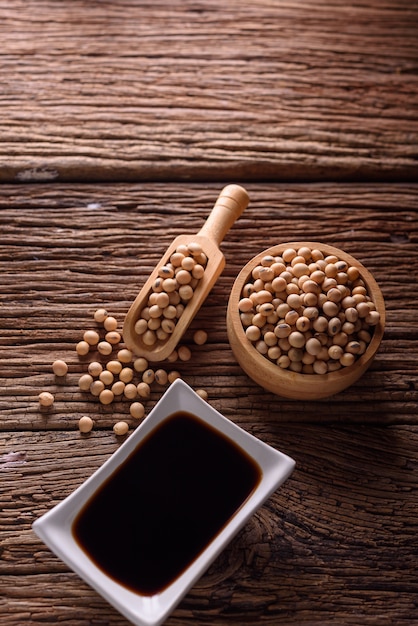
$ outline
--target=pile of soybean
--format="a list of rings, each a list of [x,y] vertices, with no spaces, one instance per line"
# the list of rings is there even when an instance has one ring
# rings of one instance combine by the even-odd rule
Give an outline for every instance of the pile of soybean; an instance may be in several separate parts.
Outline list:
[[[135,357],[131,351],[121,345],[122,339],[117,320],[101,307],[94,312],[94,319],[99,328],[86,330],[75,348],[77,355],[82,358],[91,356],[91,360],[87,363],[87,370],[78,377],[78,385],[81,392],[92,394],[102,405],[108,405],[117,400],[125,399],[130,401],[129,410],[130,416],[138,421],[145,416],[145,404],[151,393],[151,387],[154,383],[163,388],[182,376],[179,371],[161,368],[153,369],[145,357]],[[192,355],[190,348],[185,345],[179,345],[169,358],[167,362],[188,361]],[[52,370],[58,380],[63,381],[68,372],[68,364],[62,359],[57,359],[52,365]],[[42,408],[49,408],[53,406],[55,399],[51,391],[42,391],[39,395],[39,403]],[[93,419],[86,415],[79,417],[78,426],[81,433],[89,433],[94,427]],[[119,421],[113,425],[113,430],[116,435],[125,435],[129,429],[129,422]],[[193,340],[196,345],[203,345],[207,340],[207,333],[203,330],[196,330],[193,335]],[[199,389],[195,392],[207,401],[208,395],[205,390]]]
[[[357,267],[351,265],[334,255],[325,255],[318,249],[311,249],[305,246],[298,249],[288,248],[279,256],[266,255],[252,271],[250,278],[243,288],[238,306],[241,320],[247,338],[261,354],[282,368],[305,374],[324,374],[352,365],[358,357],[364,353],[371,340],[374,328],[380,322],[380,316]]]
[[[190,242],[192,243],[179,245],[165,264],[160,266],[157,271],[158,276],[154,282],[146,305],[142,310],[135,324],[134,329],[145,345],[151,347],[159,341],[165,341],[173,332],[188,303],[192,300],[195,291],[204,274],[207,262],[207,258],[198,242]]]

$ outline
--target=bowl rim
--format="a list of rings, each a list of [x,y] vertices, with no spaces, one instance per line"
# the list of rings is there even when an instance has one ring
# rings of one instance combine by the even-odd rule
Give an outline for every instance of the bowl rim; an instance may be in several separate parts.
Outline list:
[[[309,393],[306,399],[323,398],[342,390],[357,380],[371,364],[379,347],[384,334],[386,315],[384,300],[380,288],[372,274],[363,264],[350,254],[332,245],[313,241],[292,241],[278,244],[265,249],[253,257],[246,263],[237,276],[230,293],[227,309],[227,331],[232,350],[240,365],[249,376],[264,388],[285,397],[294,398],[294,394],[289,391],[289,385],[302,387],[308,383],[318,383],[319,388],[338,383],[338,391],[330,393],[317,391],[313,394]],[[253,269],[265,255],[277,256],[287,248],[300,248],[304,246],[314,249],[318,249],[330,255],[334,255],[359,269],[362,277],[380,315],[380,321],[374,328],[373,336],[366,350],[352,365],[344,367],[339,370],[322,374],[305,374],[281,368],[260,353],[246,337],[238,312],[238,303],[243,287],[247,283]],[[264,371],[268,374],[268,378],[280,379],[280,383],[266,385],[267,380],[260,373]],[[248,354],[253,364],[252,368],[245,364],[244,354]]]

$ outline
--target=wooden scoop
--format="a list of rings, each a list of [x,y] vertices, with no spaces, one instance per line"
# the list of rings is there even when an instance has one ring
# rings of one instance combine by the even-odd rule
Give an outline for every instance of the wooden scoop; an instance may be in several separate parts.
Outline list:
[[[221,192],[212,210],[205,223],[198,233],[194,235],[180,235],[173,241],[156,267],[151,274],[127,313],[123,328],[123,338],[126,345],[134,354],[145,357],[148,361],[160,361],[165,359],[175,350],[187,328],[225,267],[225,259],[219,247],[224,237],[234,223],[240,216],[249,203],[249,198],[245,189],[237,185],[228,185]],[[147,305],[149,296],[152,291],[152,286],[158,277],[158,269],[168,263],[170,257],[176,250],[179,245],[188,244],[194,242],[198,243],[207,257],[207,262],[203,276],[196,287],[193,296],[186,305],[183,313],[177,321],[173,332],[164,340],[159,340],[151,346],[144,344],[141,336],[135,330],[135,325],[140,316],[142,309]]]

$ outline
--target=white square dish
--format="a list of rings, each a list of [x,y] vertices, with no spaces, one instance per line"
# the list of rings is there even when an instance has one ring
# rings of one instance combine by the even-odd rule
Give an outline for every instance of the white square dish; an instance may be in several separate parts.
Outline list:
[[[187,592],[257,509],[291,475],[295,464],[294,460],[251,435],[215,410],[180,379],[172,384],[146,418],[120,447],[99,469],[68,497],[33,523],[33,530],[56,555],[130,621],[137,626],[160,626]],[[121,527],[126,528],[126,532],[113,556],[109,556],[108,546],[116,541],[115,528],[103,518],[100,525],[91,526],[89,530],[96,529],[94,549],[79,532],[88,522],[88,516],[96,511],[100,498],[103,505],[101,511],[112,511],[113,521],[121,510]],[[132,495],[137,511],[135,518],[123,512],[127,494],[119,490],[120,481],[127,471],[135,482]],[[193,529],[197,530],[196,542],[191,545],[185,562],[175,561],[175,546],[193,535]],[[151,546],[150,555],[156,554],[153,564],[157,563],[153,581],[147,589],[147,562],[145,556],[141,564],[141,550],[147,551],[147,543]],[[129,578],[123,581],[110,567],[118,553],[123,555],[118,563],[119,573],[126,563]],[[225,448],[225,463],[236,464],[235,481],[226,479],[232,472],[221,470]],[[206,526],[205,536],[200,531],[218,506],[219,493],[219,516]],[[136,575],[136,566],[145,588],[132,582]],[[174,560],[172,573],[163,571],[170,559]],[[169,446],[158,448],[165,431]],[[145,533],[141,528],[141,522],[149,516],[149,524]],[[109,501],[110,488],[117,501],[120,493],[120,502]],[[169,535],[176,527],[184,537]],[[162,466],[166,473],[155,482]],[[246,475],[249,481],[246,487],[240,484]],[[147,481],[152,485],[153,493],[147,491]],[[182,533],[180,529],[188,524],[190,528]],[[159,527],[153,539],[153,527]],[[161,493],[168,485],[169,493]],[[179,558],[186,552],[182,548]],[[212,467],[207,467],[213,457]]]

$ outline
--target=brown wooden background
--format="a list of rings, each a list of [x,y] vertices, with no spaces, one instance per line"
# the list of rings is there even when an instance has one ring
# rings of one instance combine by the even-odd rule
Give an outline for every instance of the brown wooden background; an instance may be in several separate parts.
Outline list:
[[[247,187],[252,202],[221,245],[228,263],[192,327],[208,329],[209,341],[204,347],[192,346],[191,332],[184,338],[194,352],[190,363],[175,364],[191,387],[207,389],[210,404],[257,436],[296,458],[295,474],[265,504],[185,598],[166,623],[171,626],[266,624],[270,626],[418,625],[417,526],[418,414],[418,182],[418,3],[412,0],[321,1],[265,0],[219,2],[183,1],[0,1],[0,623],[9,626],[54,623],[85,626],[128,623],[54,556],[32,533],[31,522],[77,487],[121,444],[110,430],[117,419],[127,419],[127,401],[104,407],[78,390],[77,379],[86,366],[73,349],[98,306],[105,306],[120,322],[148,273],[176,234],[198,232],[224,184],[235,181]],[[383,291],[387,308],[387,326],[382,346],[370,370],[349,390],[320,402],[295,402],[264,392],[240,370],[229,347],[225,327],[226,300],[236,275],[251,256],[274,244],[299,239],[316,240],[342,247],[371,269]],[[71,366],[64,383],[54,380],[50,364],[60,356]],[[53,410],[40,412],[36,396],[45,388],[57,397]],[[97,423],[91,437],[80,437],[76,421],[86,413]],[[162,394],[155,386],[146,411]],[[18,453],[15,464],[5,463],[8,453]]]
[[[416,177],[417,139],[417,3],[412,0],[372,0],[348,3],[344,0],[294,0],[166,1],[154,2],[130,0],[40,2],[12,0],[0,4],[1,66],[1,181],[59,181],[218,180],[318,180],[323,179],[410,180]]]

